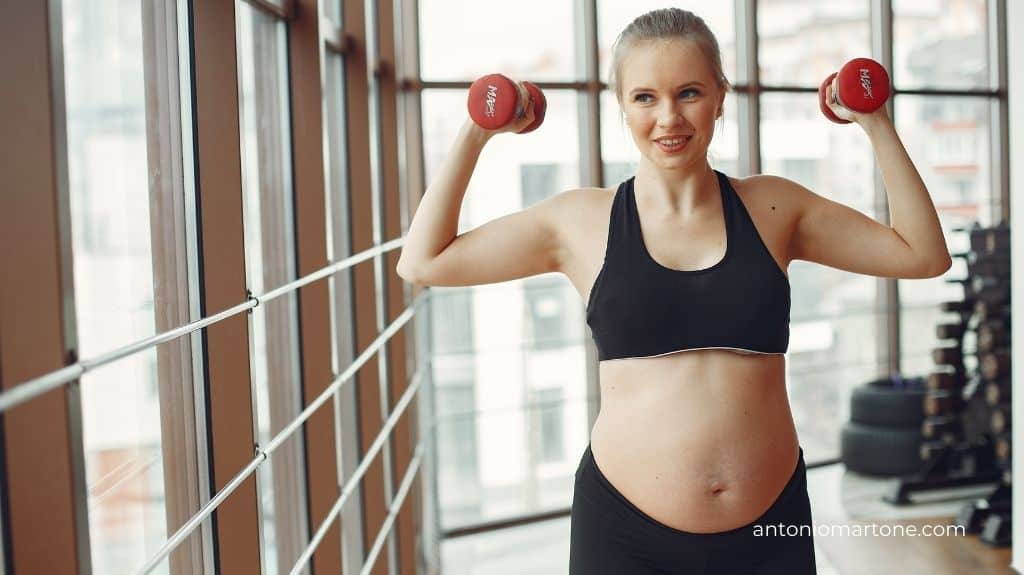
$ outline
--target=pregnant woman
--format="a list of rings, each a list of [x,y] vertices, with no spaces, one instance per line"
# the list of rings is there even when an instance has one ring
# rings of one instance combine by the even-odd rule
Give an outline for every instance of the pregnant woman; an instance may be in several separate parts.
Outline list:
[[[397,267],[400,276],[421,285],[461,286],[499,282],[550,272],[562,272],[580,293],[598,350],[601,408],[576,474],[571,517],[570,574],[579,575],[669,573],[814,575],[815,563],[805,466],[784,383],[790,307],[788,264],[797,258],[855,273],[892,278],[923,278],[941,275],[951,263],[935,207],[883,107],[867,114],[844,108],[827,86],[824,103],[836,117],[859,124],[871,141],[888,195],[891,228],[782,177],[760,174],[738,180],[712,168],[706,155],[730,85],[724,75],[717,41],[702,19],[682,9],[661,9],[639,16],[621,32],[614,46],[611,84],[641,158],[634,175],[614,188],[572,189],[456,236],[460,204],[482,148],[495,134],[518,132],[535,120],[531,104],[519,120],[490,131],[467,119],[443,165],[418,206]],[[765,526],[782,524],[784,532],[767,536]],[[799,535],[782,534],[803,525]]]

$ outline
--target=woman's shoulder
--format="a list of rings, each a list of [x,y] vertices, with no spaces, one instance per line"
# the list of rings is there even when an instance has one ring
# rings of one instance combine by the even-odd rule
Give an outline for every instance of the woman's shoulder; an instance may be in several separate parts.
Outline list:
[[[617,186],[615,187],[583,187],[570,189],[560,193],[563,197],[561,203],[566,210],[570,213],[580,213],[581,210],[589,211],[609,204],[614,196]]]
[[[607,225],[611,207],[617,187],[583,187],[570,189],[560,192],[553,208],[558,212],[554,215],[560,231],[572,244],[589,235],[592,230]]]
[[[796,205],[800,200],[799,195],[800,185],[793,181],[784,177],[768,174],[755,174],[744,177],[737,177],[727,176],[732,187],[745,203],[750,202],[768,202],[774,205]]]

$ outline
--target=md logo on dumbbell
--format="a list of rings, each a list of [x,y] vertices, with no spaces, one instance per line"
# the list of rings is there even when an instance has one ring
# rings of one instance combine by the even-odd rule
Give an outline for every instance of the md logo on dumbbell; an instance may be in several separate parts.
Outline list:
[[[831,99],[833,103],[855,112],[869,114],[880,108],[890,97],[890,80],[888,74],[882,65],[870,58],[854,58],[841,67],[839,71],[828,76],[819,88],[819,103],[821,111],[830,121],[841,124],[852,123],[839,117],[829,107],[826,98],[826,89],[830,84],[832,88]]]
[[[479,126],[488,130],[499,130],[525,116],[528,102],[533,102],[534,120],[517,133],[525,134],[534,130],[544,121],[546,109],[546,99],[539,87],[529,81],[518,83],[501,74],[489,74],[474,81],[470,87],[467,97],[467,106],[470,117]]]
[[[485,114],[489,117],[495,117],[495,103],[497,99],[497,86],[492,85],[488,85],[488,90],[486,100],[486,105]]]
[[[861,85],[865,92],[865,96],[869,99],[873,99],[873,95],[871,82],[871,78],[869,70],[865,68],[860,68],[860,75]]]

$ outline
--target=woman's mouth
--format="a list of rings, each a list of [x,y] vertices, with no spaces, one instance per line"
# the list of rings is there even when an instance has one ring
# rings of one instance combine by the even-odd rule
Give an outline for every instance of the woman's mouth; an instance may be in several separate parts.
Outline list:
[[[678,136],[680,137],[660,138],[654,141],[660,150],[666,153],[673,153],[678,152],[684,149],[690,140],[692,136]]]

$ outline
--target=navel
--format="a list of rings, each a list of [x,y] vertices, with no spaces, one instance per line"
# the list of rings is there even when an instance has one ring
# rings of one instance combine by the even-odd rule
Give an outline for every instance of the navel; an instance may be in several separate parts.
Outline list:
[[[713,495],[717,496],[723,493],[728,490],[728,485],[726,482],[718,480],[713,480],[709,485],[709,492]]]

